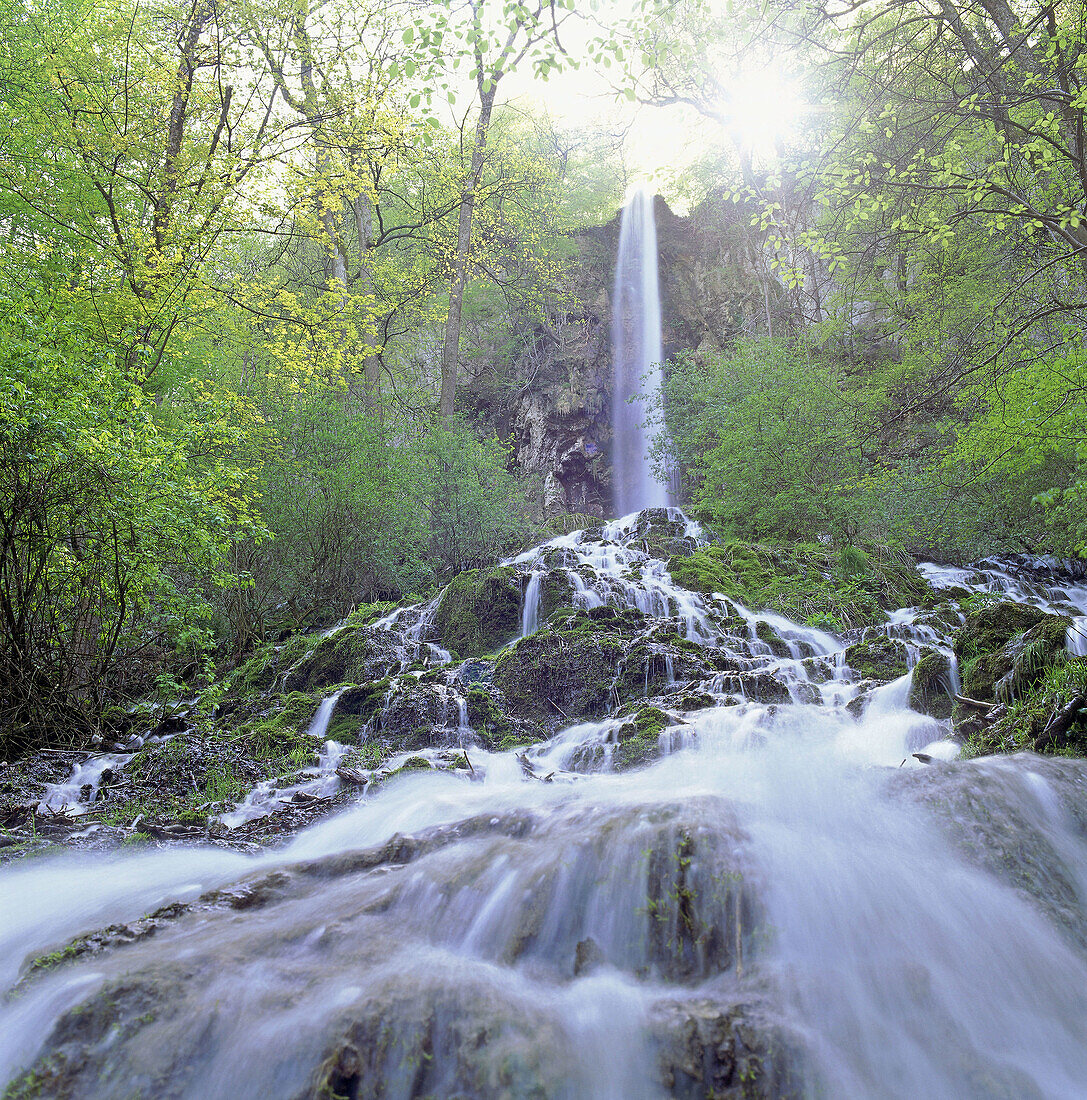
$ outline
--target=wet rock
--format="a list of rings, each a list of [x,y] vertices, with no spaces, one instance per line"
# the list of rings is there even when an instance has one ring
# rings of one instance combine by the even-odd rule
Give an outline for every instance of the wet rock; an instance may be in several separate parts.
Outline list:
[[[355,1007],[307,1086],[295,1095],[296,1100],[313,1100],[330,1097],[382,1097],[392,1095],[450,1097],[522,1097],[547,1100],[569,1094],[569,1082],[560,1068],[569,1047],[560,1027],[543,1012],[509,994],[501,994],[469,974],[462,975],[457,991],[441,986],[441,971],[417,990],[385,991],[372,994]]]
[[[658,631],[637,640],[630,645],[616,672],[615,688],[618,698],[624,701],[660,694],[677,681],[701,681],[711,676],[718,666],[713,658],[722,654],[708,650],[687,641],[673,631],[666,634]],[[734,662],[726,657],[724,667],[733,667]]]
[[[774,655],[780,657],[791,657],[791,652],[789,645],[773,628],[766,620],[759,620],[756,625],[756,637],[768,646]],[[809,647],[808,657],[813,655]]]
[[[1010,757],[955,761],[931,768],[903,770],[892,774],[888,788],[893,795],[928,806],[961,852],[972,862],[1028,894],[1079,947],[1087,948],[1087,906],[1079,888],[1080,873],[1069,861],[1070,849],[1060,841],[1061,829],[1054,829],[1053,813],[1045,808],[1048,799],[1059,805],[1073,831],[1080,837],[1087,835],[1087,761],[1020,754]]]
[[[614,700],[614,685],[620,665],[626,654],[624,639],[607,620],[595,621],[585,614],[575,614],[559,622],[552,621],[539,631],[501,654],[495,666],[494,684],[503,694],[508,716],[534,720],[543,726],[555,729],[578,720],[603,715]]]
[[[517,636],[520,629],[524,576],[511,567],[498,566],[487,570],[470,570],[457,575],[443,591],[435,612],[433,624],[434,637],[442,647],[463,657],[479,656],[497,651]]]
[[[872,692],[882,685],[874,681],[862,681],[856,688],[856,694],[846,705],[846,711],[854,718],[858,720],[862,717],[871,699]]]
[[[833,679],[836,670],[832,659],[821,657],[810,657],[803,660],[802,664],[811,682],[817,684],[821,684]]]
[[[798,1039],[768,1015],[765,1009],[754,1003],[726,1004],[705,1000],[658,1003],[652,1011],[652,1026],[656,1039],[661,1081],[669,1096],[687,1100],[800,1100],[815,1093],[813,1076]]]
[[[604,956],[599,946],[594,939],[588,938],[577,943],[573,972],[575,977],[598,968],[604,960]]]
[[[927,647],[922,649],[920,657],[913,670],[908,705],[914,710],[940,720],[946,720],[951,717],[953,705],[953,690],[950,660],[945,654],[935,649]]]
[[[675,822],[662,831],[649,851],[646,906],[649,916],[649,957],[652,969],[671,980],[690,981],[732,971],[739,975],[756,954],[760,936],[765,933],[765,918],[758,879],[743,851],[744,835],[735,822],[726,818],[725,829]]]
[[[640,544],[642,549],[651,557],[666,561],[676,555],[684,555],[692,553],[697,547],[697,542],[686,534],[686,522],[681,518],[670,515],[668,510],[663,508],[650,508],[638,513],[633,532],[632,545],[636,547]]]
[[[787,685],[772,673],[768,672],[751,671],[724,675],[720,679],[722,692],[738,694],[749,701],[763,703],[788,703],[791,697]]]
[[[382,702],[369,721],[370,740],[378,741],[392,751],[409,751],[432,747],[441,747],[460,744],[459,709],[456,696],[444,682],[430,682],[406,676],[397,679],[382,694]]]
[[[612,762],[616,771],[626,771],[643,765],[661,756],[660,736],[664,729],[675,723],[675,719],[657,707],[647,706],[637,711],[631,720],[618,728],[615,732],[616,747],[613,754]]]
[[[904,643],[880,633],[866,632],[866,638],[846,648],[844,655],[844,661],[864,679],[884,683],[890,682],[904,675],[908,670],[909,653]]]

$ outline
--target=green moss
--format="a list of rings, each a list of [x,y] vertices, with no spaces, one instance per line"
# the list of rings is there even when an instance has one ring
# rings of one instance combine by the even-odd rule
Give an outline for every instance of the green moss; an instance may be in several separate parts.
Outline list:
[[[296,634],[280,645],[265,645],[256,650],[251,657],[228,677],[225,683],[225,690],[228,695],[245,695],[267,691],[274,686],[279,676],[298,662],[318,641],[319,635]]]
[[[1001,600],[995,603],[986,603],[969,611],[963,624],[955,635],[953,642],[956,655],[962,660],[999,651],[1014,637],[1025,632],[1048,618],[1047,613],[1038,608],[1008,600]]]
[[[791,656],[789,646],[765,620],[759,620],[756,625],[755,633],[757,638],[769,646],[773,654],[780,657],[787,657]]]
[[[52,970],[66,962],[79,957],[83,952],[82,942],[77,940],[70,943],[60,949],[35,957],[26,967],[27,974]]]
[[[605,713],[613,697],[612,685],[629,646],[622,635],[608,626],[622,624],[621,615],[610,608],[593,609],[611,614],[594,618],[592,613],[574,613],[567,619],[553,618],[544,628],[500,654],[495,663],[494,684],[502,692],[507,716],[530,719],[554,727]]]
[[[7,1086],[3,1094],[3,1100],[37,1100],[48,1097],[54,1100],[61,1097],[71,1095],[71,1082],[67,1079],[70,1073],[65,1056],[61,1053],[55,1053],[42,1060],[33,1068],[15,1077]]]
[[[345,621],[347,625],[356,626],[366,626],[395,610],[398,604],[385,601],[363,604],[359,605],[350,612]]]
[[[616,731],[617,744],[613,756],[613,765],[617,771],[625,771],[646,764],[660,756],[659,738],[662,730],[674,723],[672,718],[657,707],[647,706],[638,710],[633,716],[632,721],[626,723]]]
[[[503,738],[496,746],[497,750],[502,752],[513,751],[523,748],[528,748],[544,739],[543,737],[533,737],[524,733],[510,734]]]
[[[1065,662],[1065,633],[1071,619],[1050,615],[1036,608],[1007,601],[982,605],[968,614],[966,622],[954,638],[954,648],[961,661],[960,669],[964,695],[984,701],[1011,701],[1029,692],[1040,679],[1047,668]]]
[[[417,770],[432,770],[432,765],[428,760],[422,757],[416,756],[411,756],[392,774],[399,774],[403,772]]]
[[[350,715],[339,715],[331,719],[324,735],[325,739],[346,745],[357,745],[366,723],[357,717]]]
[[[908,651],[903,643],[883,635],[878,635],[847,647],[844,653],[844,661],[863,678],[884,682],[889,682],[903,676],[908,670]]]
[[[754,610],[773,609],[795,620],[838,630],[873,624],[887,620],[883,608],[918,604],[932,591],[907,556],[884,547],[849,548],[836,554],[826,547],[798,545],[785,548],[734,542],[727,545],[704,547],[693,553],[673,557],[667,565],[675,582],[701,593],[719,593]]]
[[[488,570],[470,570],[457,575],[444,590],[435,612],[434,627],[440,646],[463,657],[478,656],[496,651],[517,635],[520,627],[523,576],[511,567],[498,566]]]
[[[710,546],[689,555],[672,558],[668,563],[669,572],[675,582],[688,590],[705,594],[722,593],[736,597],[736,585],[732,569],[732,558],[723,547]]]
[[[511,724],[489,688],[479,685],[473,685],[466,690],[465,695],[467,704],[468,722],[472,729],[492,743],[500,747],[504,741],[510,737],[512,729]]]
[[[908,706],[919,712],[941,720],[951,718],[953,704],[950,661],[946,655],[935,649],[925,648],[913,670]]]
[[[345,743],[354,743],[364,726],[382,711],[394,681],[387,678],[345,689],[338,698],[327,737]]]

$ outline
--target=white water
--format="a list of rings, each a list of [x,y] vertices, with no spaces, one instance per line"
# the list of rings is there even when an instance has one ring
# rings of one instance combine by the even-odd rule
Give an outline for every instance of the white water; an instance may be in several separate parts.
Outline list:
[[[638,509],[668,506],[668,494],[665,485],[653,476],[650,459],[653,430],[647,424],[650,413],[640,394],[652,401],[660,397],[662,346],[657,244],[652,195],[645,188],[634,188],[622,213],[612,307],[613,415],[613,503],[617,514],[624,515]]]
[[[0,1083],[30,1061],[60,1014],[109,980],[179,962],[190,976],[178,986],[179,1017],[150,1022],[138,1058],[166,1058],[175,1047],[188,1053],[178,1093],[192,1098],[290,1096],[348,1020],[378,1015],[407,1043],[422,1019],[482,1026],[513,1086],[485,1076],[477,1096],[519,1095],[516,1074],[536,1063],[553,1096],[626,1099],[670,1095],[657,1078],[650,1022],[668,1005],[766,998],[805,1054],[823,1096],[863,1098],[1078,1097],[1087,1078],[1087,978],[1082,915],[1066,926],[1013,883],[987,870],[983,856],[998,842],[1015,858],[1029,855],[1032,879],[1059,878],[1070,914],[1087,906],[1087,844],[1066,795],[1087,781],[1082,764],[1023,757],[922,766],[909,754],[953,752],[938,723],[907,708],[909,675],[874,691],[859,721],[844,708],[860,689],[833,634],[680,590],[641,546],[638,516],[627,516],[595,539],[567,535],[521,560],[534,568],[556,548],[599,601],[672,617],[681,634],[711,641],[750,673],[770,671],[787,685],[793,702],[728,701],[746,693],[749,680],[727,671],[693,687],[714,697],[713,705],[680,714],[659,738],[669,753],[650,767],[618,775],[609,770],[623,718],[579,722],[522,754],[471,751],[473,771],[406,773],[345,811],[304,831],[285,849],[250,860],[222,851],[171,850],[98,862],[67,858],[0,871],[0,955],[8,985],[23,958],[61,945],[74,935],[231,882],[250,869],[284,869],[480,816],[490,826],[413,861],[316,881],[270,909],[186,917],[143,943],[60,970],[0,1010]],[[765,907],[747,929],[742,964],[695,955],[680,966],[670,952],[681,932],[652,902],[654,851],[671,873],[669,820],[695,840],[688,875],[699,921],[726,927],[739,883]],[[436,1039],[422,1092],[459,1096],[455,1052]],[[387,1096],[418,1096],[411,1058],[386,1067]],[[971,860],[953,844],[957,828],[996,828]],[[753,634],[761,619],[785,641],[790,656],[774,656]],[[451,691],[450,731],[471,735],[464,699]],[[591,939],[601,964],[574,976],[575,955]],[[335,702],[320,707],[311,732],[322,738]],[[105,1077],[87,1095],[121,1095],[116,1079]],[[742,637],[722,625],[730,611],[746,621]],[[513,816],[532,822],[523,833],[502,829]],[[909,629],[913,616],[896,615],[888,630]],[[818,666],[831,678],[811,686],[808,672]],[[933,809],[962,795],[947,819]]]

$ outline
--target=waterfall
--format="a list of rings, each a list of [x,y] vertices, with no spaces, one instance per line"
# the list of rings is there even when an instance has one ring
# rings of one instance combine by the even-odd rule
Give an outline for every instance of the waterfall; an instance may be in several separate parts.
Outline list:
[[[645,188],[636,188],[623,209],[613,297],[612,340],[614,382],[613,397],[613,497],[616,513],[621,516],[642,508],[668,506],[668,493],[664,484],[653,475],[650,457],[652,429],[644,426],[649,413],[645,400],[630,400],[636,394],[652,401],[660,397],[662,346],[656,234],[652,196]]]
[[[1087,761],[1027,754],[958,761],[945,724],[909,708],[909,673],[875,688],[847,666],[845,640],[772,611],[683,588],[649,546],[701,538],[679,510],[641,514],[555,539],[513,560],[545,583],[566,581],[586,613],[561,635],[538,630],[503,652],[443,669],[414,664],[391,679],[386,700],[428,690],[439,703],[428,720],[388,724],[401,741],[382,778],[283,845],[237,851],[143,844],[94,859],[79,853],[0,866],[0,1086],[13,1099],[66,1095],[112,1100],[166,1081],[178,1099],[343,1096],[660,1100],[716,1096],[925,1099],[1081,1097],[1087,1074],[1087,839],[1083,828]],[[539,668],[554,668],[543,701],[569,721],[540,741],[513,711],[485,742],[489,682],[509,661],[537,686]],[[297,796],[331,790],[343,745],[326,741],[316,773],[262,786],[223,823],[243,823]],[[877,625],[886,637],[946,649],[950,630],[919,607]],[[925,566],[925,573],[947,590],[1011,591],[1002,571]],[[1087,608],[1087,586],[1064,584],[1028,593],[1045,608]],[[393,661],[419,641],[388,617],[361,629],[386,641]],[[599,704],[572,706],[581,682],[600,675],[603,647],[610,653]],[[319,743],[341,696],[339,687],[317,704],[307,734]]]

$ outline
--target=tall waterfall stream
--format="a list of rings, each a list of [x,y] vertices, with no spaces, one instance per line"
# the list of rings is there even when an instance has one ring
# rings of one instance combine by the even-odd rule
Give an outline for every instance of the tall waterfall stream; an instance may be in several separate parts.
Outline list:
[[[855,702],[865,687],[844,661],[839,637],[679,587],[647,548],[647,513],[555,540],[511,562],[523,576],[522,646],[542,627],[541,577],[565,574],[581,609],[635,609],[675,641],[646,666],[646,689],[675,721],[660,733],[661,756],[643,768],[615,769],[620,714],[569,714],[567,728],[532,748],[490,753],[475,745],[463,706],[448,719],[449,744],[468,748],[471,770],[407,772],[371,788],[347,809],[302,831],[284,847],[253,856],[202,847],[20,863],[0,871],[0,965],[9,995],[0,1008],[0,1076],[21,1097],[531,1097],[608,1098],[744,1096],[1074,1098],[1087,1092],[1087,763],[1028,755],[958,761],[945,725],[907,708],[910,673]],[[427,645],[428,608],[417,608],[374,624],[412,656]],[[910,646],[948,647],[950,638],[912,612],[892,609],[887,630]],[[967,574],[931,566],[931,582],[1011,591],[1017,582],[997,569]],[[88,950],[19,980],[25,962],[97,930]],[[454,702],[462,699],[467,670],[431,643],[428,652]],[[1015,594],[1087,613],[1087,590],[1071,587]],[[657,517],[693,547],[699,530],[673,509]],[[712,655],[721,670],[691,678],[683,654]],[[772,628],[780,645],[759,640],[760,622]],[[322,782],[337,783],[330,758]]]
[[[663,483],[654,476],[650,455],[654,429],[649,426],[653,403],[659,396],[662,383],[662,328],[656,232],[652,194],[644,187],[632,188],[622,212],[612,303],[612,349],[614,388],[612,400],[613,452],[613,501],[617,515],[643,508],[667,506],[668,491]]]

